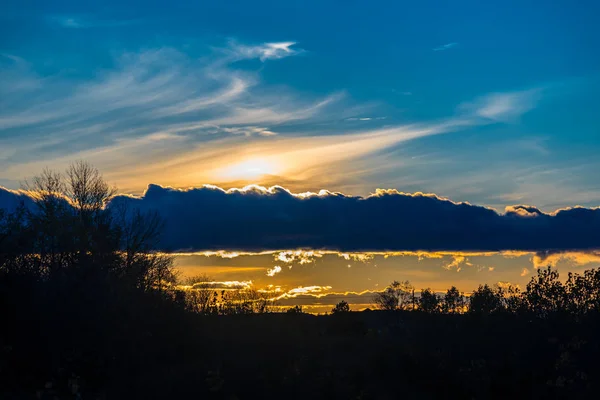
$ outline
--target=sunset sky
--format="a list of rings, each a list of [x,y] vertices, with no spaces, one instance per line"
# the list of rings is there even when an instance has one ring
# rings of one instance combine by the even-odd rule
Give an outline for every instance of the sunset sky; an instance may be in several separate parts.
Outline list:
[[[598,1],[432,1],[220,1],[142,2],[125,6],[114,0],[102,2],[8,0],[0,13],[0,187],[0,206],[9,207],[23,181],[47,167],[60,170],[78,158],[92,162],[123,195],[115,199],[162,211],[168,224],[163,250],[178,252],[177,264],[185,276],[204,272],[225,285],[269,287],[299,302],[333,304],[350,292],[357,304],[395,279],[442,291],[454,284],[467,293],[481,283],[511,282],[524,286],[538,266],[558,265],[561,272],[599,265],[600,189],[600,34]]]

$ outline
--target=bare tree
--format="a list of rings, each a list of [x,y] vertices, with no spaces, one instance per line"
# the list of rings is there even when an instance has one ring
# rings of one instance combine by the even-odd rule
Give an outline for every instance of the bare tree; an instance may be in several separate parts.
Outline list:
[[[375,305],[382,310],[403,310],[407,308],[411,302],[411,295],[413,287],[408,280],[402,282],[396,281],[392,282],[385,290],[376,294],[374,300]]]
[[[195,276],[189,277],[184,281],[184,285],[188,287],[185,292],[186,306],[191,310],[203,314],[208,314],[215,311],[217,295],[213,285],[211,283],[213,279],[205,274],[200,274]]]
[[[143,290],[156,289],[160,291],[175,283],[176,273],[173,267],[173,256],[156,252],[164,222],[158,213],[154,212],[143,213],[136,209],[129,210],[125,205],[111,209],[107,208],[108,203],[117,191],[107,184],[98,170],[85,161],[77,161],[68,167],[64,175],[47,169],[24,185],[34,196],[39,210],[29,215],[37,238],[35,242],[34,253],[39,255],[42,264],[51,272],[75,265],[85,268],[90,272],[102,270],[129,281],[129,283]]]
[[[173,267],[173,257],[167,254],[156,251],[165,222],[155,210],[143,214],[138,208],[130,209],[123,203],[116,206],[113,210],[119,245],[123,258],[122,275],[134,281],[135,285],[145,290],[152,288],[160,291],[167,286],[176,283],[176,272]]]
[[[118,231],[118,236],[121,250],[125,252],[125,260],[126,268],[130,268],[135,261],[136,256],[142,253],[146,253],[156,248],[159,242],[161,233],[164,227],[164,221],[156,211],[143,213],[138,209],[131,209],[124,204],[126,203],[121,203],[112,210]]]
[[[56,201],[57,198],[63,197],[65,192],[64,177],[58,172],[45,168],[40,175],[35,176],[29,181],[26,180],[24,184],[22,185],[24,189],[32,193],[38,202],[38,204],[45,204],[39,200],[49,201],[51,200]]]
[[[29,221],[32,228],[32,236],[35,236],[33,251],[39,258],[40,265],[44,265],[43,272],[53,274],[62,268],[72,265],[74,260],[72,241],[73,233],[71,221],[72,215],[69,202],[65,195],[65,184],[63,175],[46,167],[40,174],[23,183],[23,189],[27,190],[33,198],[37,209],[28,215]]]
[[[221,296],[220,313],[225,315],[240,314],[258,314],[272,312],[274,307],[274,303],[268,293],[259,291],[254,288],[244,288],[235,290],[223,291]]]
[[[116,192],[116,188],[110,188],[98,170],[86,161],[79,160],[69,166],[66,172],[67,181],[65,187],[65,193],[71,200],[79,213],[100,211]]]

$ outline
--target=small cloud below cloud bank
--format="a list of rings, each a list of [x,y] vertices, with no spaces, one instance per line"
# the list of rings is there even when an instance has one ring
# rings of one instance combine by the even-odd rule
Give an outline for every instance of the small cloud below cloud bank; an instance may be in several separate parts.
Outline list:
[[[275,266],[271,269],[268,269],[266,275],[270,277],[272,277],[281,272],[282,270],[283,269],[279,266]]]

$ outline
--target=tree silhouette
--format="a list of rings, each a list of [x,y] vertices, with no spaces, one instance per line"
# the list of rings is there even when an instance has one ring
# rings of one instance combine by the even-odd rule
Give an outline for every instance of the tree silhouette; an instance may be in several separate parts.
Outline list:
[[[254,287],[235,290],[222,291],[220,298],[220,302],[218,312],[223,315],[250,314],[260,314],[270,312],[273,308],[273,302],[266,293],[260,292],[256,289]]]
[[[78,161],[63,174],[45,170],[25,186],[34,199],[33,207],[23,204],[10,212],[0,209],[0,398],[216,398],[259,397],[266,392],[281,396],[364,398],[393,398],[399,385],[430,399],[453,393],[464,398],[512,398],[530,392],[537,398],[595,398],[597,394],[598,313],[600,309],[600,269],[570,274],[564,283],[553,268],[540,269],[522,292],[514,285],[480,285],[468,299],[453,285],[442,298],[430,289],[422,289],[417,308],[428,313],[349,313],[349,303],[341,301],[331,311],[344,316],[288,318],[281,314],[259,315],[273,311],[273,299],[254,287],[222,290],[206,275],[177,281],[172,258],[157,251],[164,224],[157,212],[145,212],[109,201],[114,192],[91,165]],[[382,310],[410,309],[413,288],[408,281],[394,282],[373,299]],[[457,315],[465,311],[477,315],[495,314],[494,319]],[[286,314],[304,314],[300,305],[287,309]],[[254,360],[250,369],[244,360]]]
[[[600,311],[600,269],[585,270],[582,275],[575,273],[569,273],[568,278],[564,285],[567,296],[567,307],[569,312],[582,315],[587,313]]]
[[[538,269],[537,276],[532,277],[526,288],[524,295],[524,301],[528,309],[536,315],[544,317],[551,313],[567,310],[568,298],[566,289],[560,281],[558,271],[554,270],[549,266],[545,269]]]
[[[442,308],[445,313],[453,313],[462,312],[465,306],[465,298],[463,293],[459,292],[455,286],[452,286],[446,293],[443,299]]]
[[[345,301],[343,300],[338,303],[335,306],[332,310],[332,314],[336,314],[348,312],[350,311],[350,307],[348,303]]]
[[[286,310],[287,315],[288,314],[302,314],[303,312],[302,306],[297,305],[292,307]]]
[[[182,282],[185,287],[182,291],[183,297],[184,295],[185,307],[190,311],[202,314],[211,314],[217,312],[217,304],[218,294],[211,283],[213,279],[204,274],[202,274],[189,277]]]
[[[501,286],[497,286],[496,289],[497,295],[502,303],[502,309],[507,312],[516,314],[525,311],[525,307],[522,294],[519,287],[509,283]]]
[[[485,285],[481,285],[473,292],[469,298],[468,312],[480,314],[489,314],[498,312],[503,310],[503,299],[500,293],[486,284]]]
[[[435,313],[441,311],[441,300],[439,296],[434,292],[428,288],[426,289],[422,289],[419,299],[419,309],[425,312],[430,313]]]
[[[408,280],[402,282],[394,281],[383,291],[375,294],[374,302],[377,307],[383,310],[403,310],[408,309],[411,301],[413,287]]]
[[[34,198],[34,209],[20,208],[10,216],[3,212],[1,229],[9,233],[0,234],[0,245],[7,246],[7,240],[14,242],[18,251],[3,251],[0,267],[5,273],[10,274],[26,270],[32,277],[54,281],[76,280],[90,282],[104,282],[117,279],[120,286],[127,285],[144,291],[155,290],[161,291],[176,281],[171,257],[155,251],[163,224],[158,214],[122,209],[112,210],[105,207],[116,191],[103,180],[99,171],[83,160],[70,165],[64,175],[47,169],[23,186]]]

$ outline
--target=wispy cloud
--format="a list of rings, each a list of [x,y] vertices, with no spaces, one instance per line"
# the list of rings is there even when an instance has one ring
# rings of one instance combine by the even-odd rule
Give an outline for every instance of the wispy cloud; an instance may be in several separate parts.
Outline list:
[[[77,29],[103,27],[115,27],[126,26],[139,23],[139,20],[127,20],[105,19],[100,19],[84,15],[48,15],[45,20],[51,25],[69,29]]]
[[[0,168],[9,176],[22,178],[33,172],[27,166],[37,169],[37,162],[47,164],[46,157],[58,168],[68,159],[79,156],[91,159],[108,172],[124,167],[135,165],[149,155],[158,156],[155,161],[166,161],[175,154],[203,143],[216,141],[224,145],[228,136],[273,136],[278,132],[277,127],[314,119],[344,99],[343,94],[335,93],[322,99],[306,98],[280,86],[274,90],[263,84],[257,74],[251,71],[233,69],[222,57],[216,63],[214,59],[193,60],[173,49],[164,48],[136,53],[125,53],[118,57],[112,69],[99,72],[94,80],[82,82],[64,77],[39,77],[25,61],[13,55],[3,57],[0,88],[1,108],[0,118]],[[159,152],[155,145],[157,140],[163,141]]]
[[[277,42],[265,43],[257,45],[246,45],[231,41],[227,52],[234,58],[239,59],[252,59],[257,58],[264,62],[265,60],[278,59],[300,54],[305,50],[291,47],[296,45],[296,42]]]
[[[94,82],[73,86],[62,84],[42,91],[39,97],[56,96],[52,101],[28,102],[0,116],[0,126],[25,133],[17,140],[15,134],[7,135],[6,147],[12,150],[0,163],[5,165],[6,176],[22,178],[36,173],[48,164],[47,159],[32,156],[41,151],[59,168],[76,158],[86,158],[104,170],[108,178],[125,190],[139,192],[147,181],[178,187],[201,183],[237,186],[259,181],[263,185],[284,184],[293,189],[303,189],[306,181],[324,187],[386,167],[366,164],[359,161],[382,150],[408,141],[496,121],[481,117],[481,114],[500,116],[484,110],[494,105],[492,100],[479,101],[462,116],[453,117],[435,124],[377,127],[348,130],[342,135],[335,131],[310,129],[310,124],[339,119],[344,94],[334,94],[318,100],[307,100],[281,89],[272,94],[254,75],[221,67],[216,74],[213,66],[199,67],[177,51],[164,50],[122,56],[118,70],[103,74]],[[64,143],[80,143],[81,149],[75,152],[64,147]],[[104,138],[98,146],[98,137]]]
[[[237,127],[225,128],[221,129],[225,132],[235,134],[241,134],[247,136],[257,135],[264,136],[273,136],[278,134],[266,128],[253,126],[243,126],[241,127]]]
[[[347,131],[348,137],[326,130],[314,132],[305,122],[320,123],[329,120],[339,120],[347,111],[356,115],[357,108],[341,109],[344,93],[334,93],[321,99],[307,99],[281,87],[273,90],[261,83],[258,75],[248,71],[233,69],[229,64],[212,60],[198,62],[173,49],[160,49],[134,53],[125,53],[116,60],[115,68],[99,73],[96,79],[83,83],[66,79],[45,79],[40,87],[22,88],[18,97],[0,112],[1,147],[9,150],[0,160],[6,176],[23,178],[35,173],[51,162],[54,167],[61,168],[75,158],[84,158],[97,165],[124,190],[142,190],[145,180],[176,186],[186,186],[193,182],[218,183],[237,179],[230,173],[233,164],[255,165],[254,159],[259,158],[260,165],[275,166],[263,174],[305,180],[325,171],[324,167],[364,156],[394,144],[424,136],[448,131],[451,125],[425,126],[402,126],[382,129],[375,126],[369,130]],[[19,73],[25,79],[35,75],[32,71],[24,69]],[[9,92],[8,83],[1,83],[0,94]],[[248,141],[249,135],[264,139]],[[281,130],[288,132],[293,129],[293,134],[281,135]]]
[[[282,298],[291,298],[303,295],[323,296],[325,293],[333,288],[330,286],[319,286],[313,285],[315,286],[298,287],[290,290],[279,297]]]
[[[514,92],[497,93],[493,93],[476,99],[472,102],[462,104],[460,108],[472,113],[477,116],[493,121],[502,122],[515,122],[520,116],[533,109],[541,98],[542,92],[541,87],[527,90]]]
[[[242,57],[274,59],[293,54],[291,44],[279,45],[244,46],[232,57],[232,44],[207,58],[193,59],[179,51],[168,48],[124,53],[117,57],[112,68],[98,72],[95,78],[84,82],[65,76],[39,77],[23,59],[5,57],[0,78],[0,116],[0,179],[20,180],[37,173],[46,166],[62,168],[74,159],[84,158],[98,166],[109,180],[125,191],[140,193],[148,181],[178,187],[209,183],[228,187],[259,183],[265,185],[283,184],[294,190],[336,188],[390,168],[390,163],[372,162],[382,151],[412,140],[459,130],[469,126],[499,122],[533,107],[526,99],[534,97],[528,91],[486,96],[464,106],[460,114],[441,121],[409,125],[383,125],[383,117],[373,116],[372,105],[352,104],[352,100],[342,91],[319,98],[303,95],[283,86],[271,87],[263,82],[258,72],[239,67],[235,62]],[[340,130],[339,121],[356,121]]]
[[[431,50],[436,51],[443,51],[448,50],[457,46],[459,44],[456,42],[452,42],[434,48]]]

